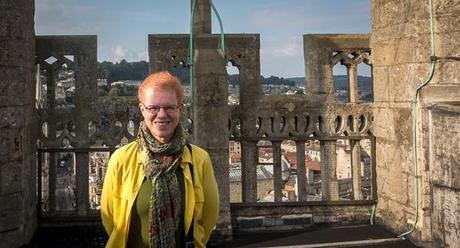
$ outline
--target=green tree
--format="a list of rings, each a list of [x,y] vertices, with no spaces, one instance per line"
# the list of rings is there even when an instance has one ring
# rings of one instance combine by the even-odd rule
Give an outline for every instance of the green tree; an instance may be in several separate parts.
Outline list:
[[[114,88],[111,88],[108,94],[108,96],[112,97],[116,96],[120,96],[119,95],[120,90],[116,87],[112,87]]]

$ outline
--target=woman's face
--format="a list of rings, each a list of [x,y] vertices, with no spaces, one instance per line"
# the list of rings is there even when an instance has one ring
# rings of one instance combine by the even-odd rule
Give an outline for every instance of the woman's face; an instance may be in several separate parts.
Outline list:
[[[183,108],[182,104],[179,104],[177,95],[173,89],[167,88],[150,87],[144,90],[143,102],[139,103],[139,107],[143,116],[145,125],[149,129],[151,134],[155,138],[161,143],[168,143],[174,135],[175,129],[179,123]]]

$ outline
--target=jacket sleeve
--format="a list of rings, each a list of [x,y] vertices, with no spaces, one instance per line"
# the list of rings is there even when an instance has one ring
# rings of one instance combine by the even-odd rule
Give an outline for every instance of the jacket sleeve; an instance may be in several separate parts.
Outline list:
[[[112,154],[112,157],[110,158],[104,181],[103,186],[101,197],[101,215],[102,223],[109,237],[112,232],[114,227],[113,212],[113,204],[112,200],[113,194],[113,185],[114,173],[116,164],[116,160]]]
[[[212,163],[210,157],[206,152],[206,158],[204,159],[203,170],[203,179],[202,177],[204,196],[203,211],[200,219],[198,220],[199,224],[203,229],[203,236],[201,241],[206,244],[210,237],[212,231],[217,222],[219,213],[219,198],[218,187],[215,176]]]

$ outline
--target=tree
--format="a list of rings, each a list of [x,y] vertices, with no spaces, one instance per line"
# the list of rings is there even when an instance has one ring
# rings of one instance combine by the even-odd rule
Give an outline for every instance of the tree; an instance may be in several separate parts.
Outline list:
[[[116,87],[112,87],[114,88],[111,88],[108,94],[108,96],[112,97],[117,96],[119,96],[119,92],[120,90]]]

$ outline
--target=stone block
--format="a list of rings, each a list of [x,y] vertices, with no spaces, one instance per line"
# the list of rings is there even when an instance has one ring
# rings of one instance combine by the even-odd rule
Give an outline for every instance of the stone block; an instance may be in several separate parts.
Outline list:
[[[448,247],[457,247],[460,242],[460,216],[458,213],[460,210],[460,195],[457,190],[453,190],[448,188],[434,186],[433,189],[433,203],[432,226],[433,237],[437,240],[439,240]]]
[[[239,227],[242,228],[251,228],[262,227],[264,218],[263,216],[259,216],[257,217],[237,217],[237,222]]]
[[[373,123],[373,131],[379,142],[383,142],[387,143],[393,141],[395,138],[395,129],[396,127],[394,123],[394,110],[386,108],[374,108],[373,113],[374,120]]]
[[[453,15],[451,14],[442,15],[436,16],[433,18],[435,19],[434,28],[436,35],[443,35],[451,33],[458,33],[460,30],[460,21],[458,17],[459,14],[460,16],[460,13],[458,13]]]
[[[9,163],[2,165],[0,168],[0,194],[10,194],[15,193],[21,191],[22,168],[20,163]]]
[[[0,204],[0,213],[4,213],[3,212],[16,210],[21,208],[22,202],[22,195],[19,193],[12,193],[14,194],[1,195],[0,197],[2,204]]]
[[[0,99],[2,99],[4,97],[9,97],[13,101],[7,102],[0,100],[0,107],[1,106],[10,105],[15,105],[19,103],[18,100],[22,98],[22,94],[25,94],[26,79],[24,71],[14,68],[4,67],[0,67],[0,75],[2,75],[2,80],[0,80]],[[1,64],[2,55],[4,56],[5,51],[0,51],[0,62]]]
[[[312,220],[312,214],[302,214],[300,215],[288,215],[282,216],[282,220],[284,225],[311,225],[313,221]]]
[[[372,15],[374,16],[372,25],[373,29],[377,29],[388,26],[393,26],[401,23],[405,23],[410,22],[415,20],[426,19],[428,18],[428,4],[420,4],[420,2],[415,0],[407,1],[383,1],[375,0],[371,3],[373,4]]]
[[[432,126],[429,134],[430,140],[430,158],[432,158],[431,164],[432,178],[433,183],[447,187],[458,189],[460,189],[460,169],[458,155],[460,152],[460,116],[458,111],[448,111],[441,109],[436,109],[431,110],[431,121],[428,125]]]
[[[20,128],[24,126],[25,116],[24,108],[22,107],[4,107],[0,108],[0,128],[9,128],[7,129],[13,128],[15,129]]]
[[[13,161],[21,159],[22,155],[22,151],[23,139],[20,129],[14,128],[16,129],[0,129],[1,130],[0,135],[0,154],[2,153],[6,154],[4,156],[0,156],[0,161],[3,163],[10,161]]]
[[[389,82],[388,69],[385,65],[380,67],[374,67],[373,70],[373,84],[374,98],[374,102],[385,102],[389,101]]]
[[[437,70],[436,68],[434,79],[430,83],[434,84],[455,85],[460,85],[460,70],[459,63],[458,61],[446,60],[440,60],[437,64]]]
[[[371,45],[372,51],[372,62],[374,67],[388,66],[393,64],[394,59],[396,55],[396,51],[397,49],[395,44],[388,42],[381,42],[377,43],[372,41]]]
[[[22,224],[22,220],[24,220],[20,217],[22,213],[20,210],[14,209],[16,210],[2,211],[0,214],[0,233],[11,230],[20,228]]]
[[[262,226],[267,227],[278,226],[282,226],[284,221],[277,217],[266,217],[262,219],[264,220],[263,221]]]
[[[453,15],[452,18],[454,18],[458,20],[459,19],[455,17],[458,17],[460,13],[460,5],[458,4],[458,0],[444,0],[440,1],[433,1],[433,11],[435,16],[444,15]]]
[[[425,81],[429,74],[431,68],[429,63],[423,64],[417,64],[406,64],[390,66],[388,70],[389,76],[389,100],[392,102],[411,102],[415,94],[415,91],[418,86]]]

